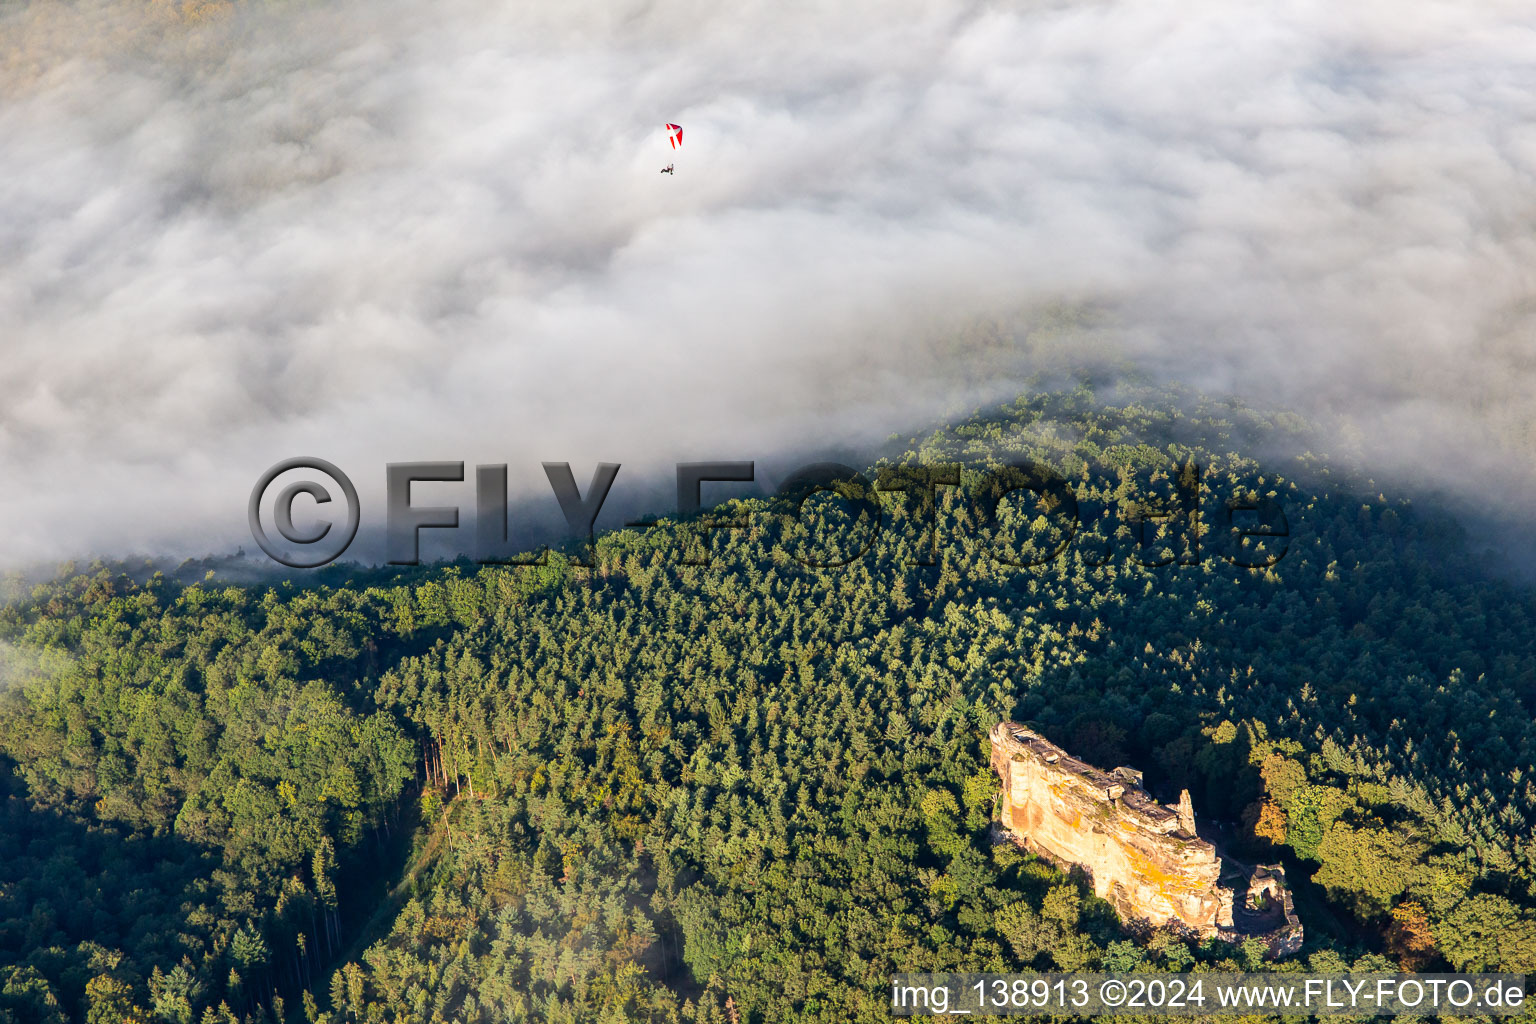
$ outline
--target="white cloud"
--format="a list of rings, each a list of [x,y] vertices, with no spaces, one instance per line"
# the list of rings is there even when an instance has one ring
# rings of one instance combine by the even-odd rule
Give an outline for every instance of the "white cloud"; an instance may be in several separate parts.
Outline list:
[[[1454,474],[1498,471],[1526,489],[1536,417],[1532,320],[1536,21],[1522,4],[1100,3],[986,5],[934,0],[814,5],[574,2],[489,9],[472,3],[250,4],[188,24],[164,4],[32,1],[0,16],[0,565],[90,552],[195,554],[246,543],[245,496],[260,471],[283,456],[317,453],[349,469],[363,491],[365,523],[382,515],[383,463],[422,458],[511,462],[518,486],[544,495],[540,460],[571,460],[582,484],[597,459],[661,468],[680,458],[760,458],[836,436],[854,442],[918,423],[969,392],[1008,389],[1009,375],[969,366],[934,340],[975,319],[1085,302],[1114,312],[1113,346],[1155,373],[1328,417],[1377,465],[1406,468],[1420,457]],[[685,148],[673,154],[662,125],[683,124]]]

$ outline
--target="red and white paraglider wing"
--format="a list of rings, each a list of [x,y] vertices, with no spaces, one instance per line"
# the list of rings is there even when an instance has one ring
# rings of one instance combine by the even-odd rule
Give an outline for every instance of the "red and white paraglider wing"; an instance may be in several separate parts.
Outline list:
[[[680,125],[668,123],[666,127],[673,150],[679,148],[681,144],[683,131]]]

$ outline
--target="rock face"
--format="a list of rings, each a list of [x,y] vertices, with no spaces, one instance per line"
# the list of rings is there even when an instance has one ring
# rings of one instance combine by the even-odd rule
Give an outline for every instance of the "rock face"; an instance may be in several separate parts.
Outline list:
[[[1189,794],[1184,791],[1176,808],[1159,805],[1141,786],[1141,773],[1125,767],[1107,773],[1074,758],[1024,726],[1005,721],[991,730],[992,765],[1001,779],[1001,823],[1011,838],[1063,868],[1081,867],[1090,875],[1095,892],[1113,905],[1124,920],[1143,920],[1225,938],[1259,936],[1268,939],[1274,955],[1299,949],[1301,933],[1279,866],[1248,868],[1229,860],[1225,866],[1214,845],[1198,835]]]

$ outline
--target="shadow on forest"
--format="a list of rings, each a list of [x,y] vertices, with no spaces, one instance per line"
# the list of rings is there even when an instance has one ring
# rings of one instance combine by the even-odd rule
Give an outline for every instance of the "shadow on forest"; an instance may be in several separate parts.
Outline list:
[[[186,925],[182,904],[217,897],[198,893],[198,885],[219,863],[217,855],[174,837],[135,836],[111,824],[86,824],[63,811],[33,807],[25,797],[26,788],[9,760],[0,756],[0,962],[31,966],[46,976],[66,1010],[79,1009],[82,1020],[86,983],[102,970],[79,945],[88,941],[107,950],[131,950],[138,962],[175,964],[184,956],[201,952],[180,937]]]
[[[34,968],[45,978],[70,1019],[85,1019],[86,984],[99,974],[121,971],[126,978],[135,979],[134,965],[169,968],[189,957],[189,971],[199,972],[219,918],[226,915],[213,873],[224,866],[219,852],[172,835],[141,835],[113,823],[87,822],[64,810],[33,806],[11,760],[0,755],[0,965]],[[374,920],[386,913],[385,930],[393,919],[391,886],[407,869],[416,821],[413,801],[406,799],[397,826],[341,854],[337,891],[343,944],[327,962],[318,957],[307,986],[323,992],[331,970],[358,954]],[[252,993],[275,993],[295,1003],[301,989],[299,967],[288,965],[281,951],[263,971],[246,978]],[[20,1020],[39,1009],[22,1000]],[[310,948],[318,954],[322,948],[312,935]],[[112,951],[127,953],[128,961],[117,960]],[[224,968],[209,976],[222,979]]]

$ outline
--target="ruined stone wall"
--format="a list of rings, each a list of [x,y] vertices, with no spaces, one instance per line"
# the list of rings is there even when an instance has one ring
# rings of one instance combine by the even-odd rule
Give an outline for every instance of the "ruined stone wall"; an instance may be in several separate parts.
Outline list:
[[[1124,768],[1108,774],[1073,758],[1041,737],[1016,723],[1001,723],[991,731],[992,763],[1002,782],[1001,817],[1004,828],[1025,847],[1064,868],[1080,865],[1091,876],[1094,892],[1111,903],[1124,919],[1142,919],[1157,924],[1182,925],[1208,937],[1233,926],[1233,891],[1219,884],[1222,866],[1213,845],[1194,834],[1192,813],[1184,800],[1184,814],[1156,803],[1141,786],[1139,773]]]
[[[1249,888],[1244,901],[1245,909],[1253,909],[1261,894],[1269,905],[1264,936],[1268,942],[1270,955],[1274,957],[1284,956],[1300,951],[1304,937],[1303,928],[1295,910],[1293,897],[1286,885],[1284,871],[1280,865],[1265,865],[1256,868],[1249,880]]]

